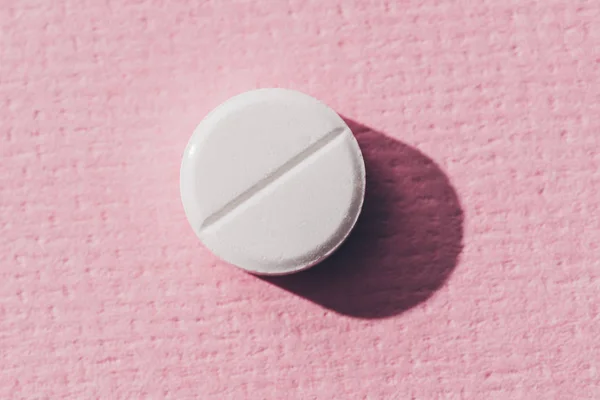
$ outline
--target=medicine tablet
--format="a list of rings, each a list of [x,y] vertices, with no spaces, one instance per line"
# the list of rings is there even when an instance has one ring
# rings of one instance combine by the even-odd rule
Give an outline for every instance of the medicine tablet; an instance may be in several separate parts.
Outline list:
[[[227,100],[202,120],[194,132],[184,152],[180,178],[182,200],[187,218],[203,244],[217,256],[228,262],[255,274],[280,275],[303,270],[325,259],[344,241],[354,226],[362,207],[365,190],[365,169],[361,151],[350,129],[340,116],[318,100],[299,92],[283,89],[260,89],[247,92]]]

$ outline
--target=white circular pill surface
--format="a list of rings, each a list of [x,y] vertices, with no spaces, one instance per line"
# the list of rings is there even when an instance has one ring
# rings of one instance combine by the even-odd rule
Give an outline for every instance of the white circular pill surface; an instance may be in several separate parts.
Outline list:
[[[285,274],[305,269],[323,260],[341,244],[353,228],[362,207],[365,189],[365,166],[359,146],[348,126],[339,115],[318,100],[299,92],[282,89],[259,89],[233,97],[212,111],[196,128],[185,151],[181,168],[181,194],[186,216],[200,240],[217,256],[252,273],[270,275]]]

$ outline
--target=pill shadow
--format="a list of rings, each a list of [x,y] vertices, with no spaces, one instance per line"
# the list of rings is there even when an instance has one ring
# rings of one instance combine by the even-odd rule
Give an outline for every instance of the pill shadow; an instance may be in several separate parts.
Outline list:
[[[447,176],[432,160],[416,149],[346,118],[360,145],[365,160],[367,175],[367,189],[362,213],[353,232],[344,244],[324,262],[308,270],[293,275],[261,278],[268,282],[338,313],[355,317],[370,319],[390,317],[406,311],[428,299],[443,285],[457,265],[462,246],[463,232],[463,214],[458,197]]]

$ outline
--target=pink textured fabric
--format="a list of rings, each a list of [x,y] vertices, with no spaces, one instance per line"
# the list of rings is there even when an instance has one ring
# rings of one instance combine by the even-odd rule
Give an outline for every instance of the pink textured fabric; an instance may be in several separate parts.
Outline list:
[[[600,399],[600,171],[600,0],[469,0],[309,1],[6,0],[0,7],[0,396],[4,399],[437,399]],[[283,279],[261,280],[222,263],[199,244],[183,215],[178,186],[180,157],[193,128],[209,110],[230,96],[252,88],[276,86],[298,89],[325,101],[350,121],[365,152],[369,177],[366,210],[349,242],[330,261],[312,271]]]

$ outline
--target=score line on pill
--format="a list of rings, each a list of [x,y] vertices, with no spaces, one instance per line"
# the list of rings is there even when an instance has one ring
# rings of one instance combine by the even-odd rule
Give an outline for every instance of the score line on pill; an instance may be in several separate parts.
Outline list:
[[[303,93],[285,89],[257,89],[234,96],[209,113],[196,128],[184,152],[180,173],[181,197],[187,219],[203,244],[218,257],[249,272],[264,275],[283,275],[306,269],[322,261],[337,249],[353,229],[361,210],[365,192],[365,167],[361,151],[349,127],[337,113],[321,102]]]

